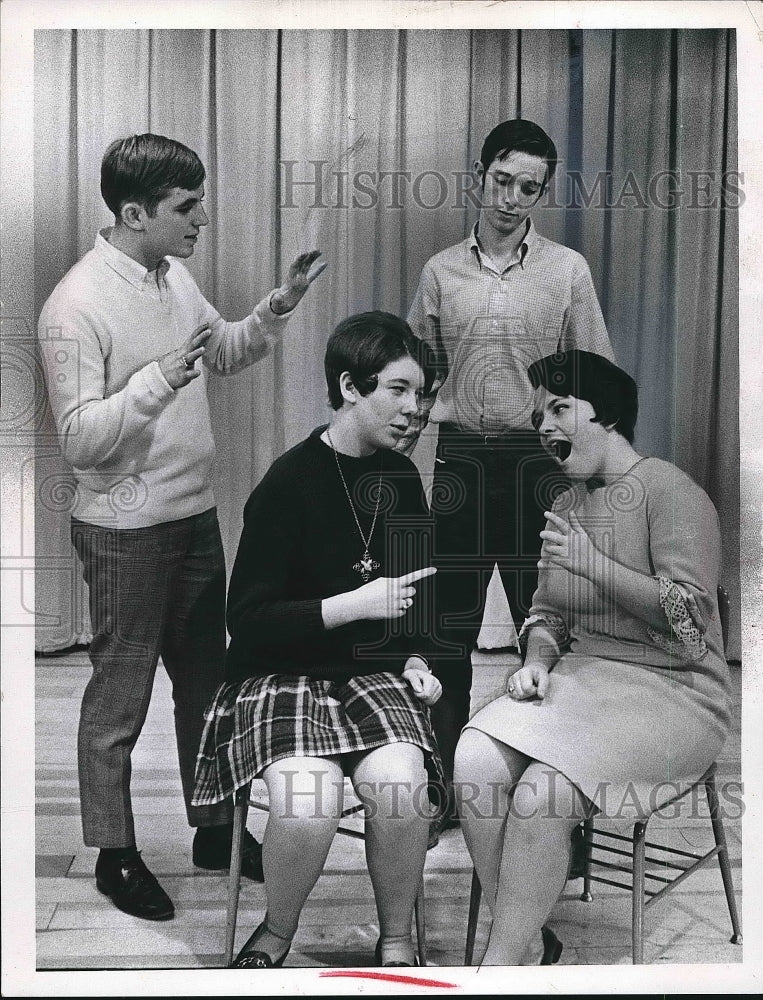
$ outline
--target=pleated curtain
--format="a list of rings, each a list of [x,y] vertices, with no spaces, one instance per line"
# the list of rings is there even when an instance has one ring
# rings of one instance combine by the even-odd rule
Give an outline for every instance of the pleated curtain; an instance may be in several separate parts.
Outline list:
[[[214,482],[229,569],[235,554],[245,500],[273,460],[328,417],[323,370],[325,341],[336,323],[351,312],[375,308],[406,315],[425,259],[467,235],[477,216],[472,168],[486,133],[500,120],[521,116],[539,122],[555,140],[561,161],[552,189],[534,217],[540,233],[578,249],[588,259],[618,360],[641,387],[637,449],[675,462],[705,487],[720,512],[724,546],[724,580],[733,597],[731,656],[739,656],[738,234],[734,201],[719,196],[736,171],[736,56],[733,30],[408,30],[37,30],[35,36],[35,296],[37,312],[58,280],[93,243],[97,230],[112,222],[99,194],[99,164],[105,147],[116,137],[153,130],[194,147],[207,167],[206,200],[210,221],[189,264],[204,293],[228,319],[240,318],[281,279],[297,251],[319,245],[330,265],[295,313],[274,355],[242,373],[210,378],[209,395],[217,449]],[[48,417],[38,448],[36,465],[37,649],[52,650],[89,638],[84,593],[67,532],[71,477],[60,457]],[[505,631],[505,603],[494,586],[486,619],[496,645]],[[415,455],[426,480],[431,468],[434,434],[429,433]]]

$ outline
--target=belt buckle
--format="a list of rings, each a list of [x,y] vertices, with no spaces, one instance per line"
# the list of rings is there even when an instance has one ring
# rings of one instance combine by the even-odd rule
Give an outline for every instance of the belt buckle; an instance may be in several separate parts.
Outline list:
[[[484,447],[489,447],[501,443],[502,435],[493,433],[495,434],[482,433],[480,436]]]

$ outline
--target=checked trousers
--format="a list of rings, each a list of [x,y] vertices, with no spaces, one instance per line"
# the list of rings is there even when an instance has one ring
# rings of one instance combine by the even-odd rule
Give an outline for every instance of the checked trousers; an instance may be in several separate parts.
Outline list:
[[[71,535],[89,590],[89,604],[93,635],[89,653],[93,670],[82,699],[78,736],[78,764],[84,844],[103,848],[130,846],[136,842],[130,791],[131,756],[148,711],[157,664],[160,657],[171,679],[179,769],[189,825],[206,827],[231,821],[232,803],[203,807],[191,807],[196,759],[203,727],[203,712],[223,678],[226,643],[225,620],[225,563],[215,508],[197,515],[144,528],[114,529],[72,520]]]

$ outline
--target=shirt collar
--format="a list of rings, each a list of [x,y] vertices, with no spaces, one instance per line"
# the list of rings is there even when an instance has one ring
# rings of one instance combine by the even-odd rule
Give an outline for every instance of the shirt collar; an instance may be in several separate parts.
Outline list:
[[[153,282],[160,287],[170,267],[170,263],[166,258],[161,261],[155,270],[150,271],[138,262],[124,253],[109,242],[107,237],[111,231],[111,226],[98,231],[95,243],[95,250],[106,262],[111,268],[136,287],[141,288],[148,282]]]
[[[527,220],[525,236],[519,245],[509,267],[513,266],[518,262],[523,268],[525,259],[529,253],[533,251],[537,243],[538,235],[531,218]],[[481,267],[483,252],[478,241],[477,224],[475,223],[470,235],[467,239],[467,245],[470,251],[476,255],[477,259]]]

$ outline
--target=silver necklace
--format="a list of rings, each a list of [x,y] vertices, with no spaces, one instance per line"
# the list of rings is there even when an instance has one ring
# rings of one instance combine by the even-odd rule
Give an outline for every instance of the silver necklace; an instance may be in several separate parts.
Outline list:
[[[382,473],[380,468],[375,511],[367,539],[363,532],[339,461],[338,454],[327,427],[326,433],[334,455],[337,467],[350,507],[357,528],[365,547],[364,553],[360,560],[353,565],[353,570],[359,572],[364,582],[368,581],[372,572],[380,568],[380,563],[372,558],[369,551],[372,537],[376,524],[379,508],[381,495]]]

